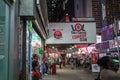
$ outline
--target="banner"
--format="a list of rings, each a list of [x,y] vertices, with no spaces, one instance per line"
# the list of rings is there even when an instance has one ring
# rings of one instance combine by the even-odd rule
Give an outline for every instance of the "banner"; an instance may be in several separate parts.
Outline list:
[[[96,43],[96,23],[94,22],[79,22],[75,23],[50,23],[48,29],[49,27],[49,37],[46,41],[47,44],[67,44],[82,43]]]

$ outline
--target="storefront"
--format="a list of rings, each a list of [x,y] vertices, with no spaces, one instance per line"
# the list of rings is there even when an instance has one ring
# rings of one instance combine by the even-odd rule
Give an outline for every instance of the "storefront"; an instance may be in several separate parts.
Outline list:
[[[29,67],[31,55],[29,55],[33,53],[30,53],[32,48],[30,44],[31,43],[31,39],[32,35],[27,34],[31,31],[28,31],[28,25],[30,24],[26,22],[32,20],[32,26],[35,30],[36,34],[39,34],[37,35],[41,36],[41,46],[43,50],[44,48],[44,41],[46,38],[47,34],[45,30],[48,30],[45,28],[47,25],[44,21],[43,16],[41,14],[40,16],[40,19],[37,17],[37,20],[36,17],[40,13],[40,11],[36,12],[37,14],[37,15],[30,15],[28,14],[33,12],[31,11],[34,11],[32,8],[34,7],[36,11],[36,1],[30,0],[22,0],[20,6],[19,4],[19,0],[0,0],[0,11],[2,11],[0,14],[0,69],[0,80],[27,80],[29,77],[27,73],[29,72]],[[26,14],[22,14],[22,11],[28,11],[26,10],[30,11],[32,12],[26,12],[24,13]],[[28,2],[35,5],[25,5],[24,3],[28,4]],[[26,7],[30,9],[23,8],[23,6],[28,6]],[[45,16],[46,17],[46,22],[47,20],[47,16]],[[42,16],[42,20],[41,22],[41,17]],[[39,5],[38,7],[40,7]],[[44,22],[44,26],[43,24]],[[29,39],[28,37],[29,35]],[[26,65],[28,66],[25,66]]]
[[[41,62],[43,58],[43,54],[42,57],[39,53],[40,51],[40,53],[44,51],[45,39],[47,38],[47,34],[46,30],[47,26],[46,20],[47,22],[47,16],[45,14],[47,13],[44,13],[44,17],[43,15],[43,11],[44,12],[46,12],[46,8],[45,10],[42,10],[41,6],[43,7],[47,7],[45,5],[45,3],[41,5],[40,3],[41,3],[41,0],[22,0],[20,6],[19,5],[20,9],[19,13],[20,15],[20,19],[21,21],[19,22],[22,22],[21,26],[23,30],[22,34],[25,34],[23,35],[22,36],[23,40],[22,38],[22,72],[27,74],[23,74],[21,79],[22,80],[23,80],[22,78],[24,78],[24,80],[28,80],[31,78],[31,67],[32,69],[31,64],[32,54],[35,53],[39,54],[41,58],[40,57],[41,61],[40,59]],[[37,40],[32,39],[36,37],[36,36],[37,34]],[[35,42],[35,46],[34,47],[33,42]],[[36,52],[34,52],[34,49],[36,49]],[[46,17],[46,19],[43,18]],[[43,0],[42,2],[44,2]],[[30,4],[32,5],[29,5]],[[24,66],[25,65],[27,66]]]
[[[20,23],[21,21],[20,26],[21,26],[19,30],[19,59],[18,57],[19,61],[19,73],[20,71],[19,79],[22,80],[23,78],[30,79],[31,79],[31,74],[32,76],[31,72],[32,68],[32,54],[38,54],[40,56],[41,66],[41,72],[42,70],[42,66],[43,56],[43,52],[42,54],[38,52],[43,51],[44,51],[44,40],[42,36],[41,38],[40,34],[39,36],[36,30],[36,27],[38,26],[35,26],[33,21],[32,20],[22,19],[21,19]],[[25,73],[27,74],[22,74]]]
[[[32,36],[31,47],[31,52],[32,50],[31,55],[36,54],[38,54],[40,59],[39,58],[40,66],[40,72],[43,73],[43,63],[44,49],[44,45],[43,38],[38,35],[35,31],[33,28]],[[31,59],[31,58],[30,57],[30,59]]]
[[[113,40],[109,41],[110,49],[109,51],[111,56],[113,57],[113,59],[119,60],[119,55],[120,49],[119,45],[120,47],[120,37],[119,36]],[[116,41],[116,39],[117,39],[117,40]]]

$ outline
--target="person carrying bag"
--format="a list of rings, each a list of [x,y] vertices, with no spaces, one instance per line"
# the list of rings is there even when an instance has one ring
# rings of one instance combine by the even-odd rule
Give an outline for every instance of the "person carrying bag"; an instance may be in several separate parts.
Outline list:
[[[99,78],[95,80],[120,80],[120,75],[119,77],[120,73],[119,75],[116,71],[114,71],[113,67],[114,69],[114,63],[111,56],[105,56],[101,58],[97,61],[97,63],[100,67],[102,69],[99,74],[98,77]]]

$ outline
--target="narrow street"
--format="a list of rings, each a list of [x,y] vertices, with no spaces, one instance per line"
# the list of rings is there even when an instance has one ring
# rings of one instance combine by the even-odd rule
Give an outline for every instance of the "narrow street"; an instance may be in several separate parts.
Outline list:
[[[77,69],[73,69],[73,70],[69,67],[71,66],[67,66],[65,67],[61,68],[63,69],[59,69],[57,66],[57,73],[53,75],[45,75],[43,76],[43,80],[94,80],[94,76],[93,75],[89,70],[81,68]]]

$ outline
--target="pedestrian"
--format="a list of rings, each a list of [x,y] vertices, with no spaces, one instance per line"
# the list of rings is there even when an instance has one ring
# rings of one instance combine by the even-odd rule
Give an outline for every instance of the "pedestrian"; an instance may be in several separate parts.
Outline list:
[[[97,61],[98,66],[99,65],[101,69],[99,76],[100,79],[96,79],[99,80],[120,80],[120,78],[119,74],[115,71],[114,70],[114,63],[112,59],[113,58],[109,56],[105,56],[101,58]]]
[[[35,73],[35,69],[33,68],[37,67],[37,69],[37,70],[40,74],[40,79],[42,79],[42,73],[39,71],[41,71],[40,68],[40,58],[38,54],[33,54],[32,57],[32,72]],[[35,63],[37,63],[37,66],[36,65]]]
[[[38,62],[39,58],[38,54],[33,54],[32,57],[32,61],[37,60]]]
[[[59,57],[59,67],[61,70],[62,61],[61,57]]]
[[[74,69],[74,61],[72,57],[71,60],[71,69]]]
[[[48,65],[49,63],[47,57],[44,62],[45,71],[45,75],[47,75],[48,69]]]
[[[38,61],[33,61],[32,64],[33,69],[32,72],[32,80],[40,80],[41,79],[41,75],[39,71],[39,65]]]
[[[62,58],[62,63],[65,68],[65,58]]]

